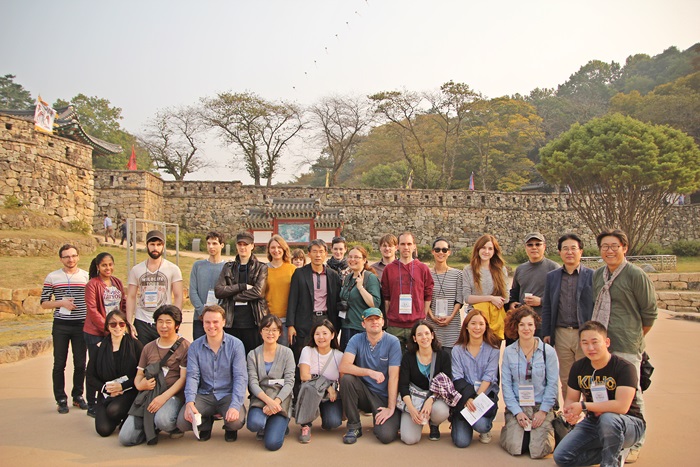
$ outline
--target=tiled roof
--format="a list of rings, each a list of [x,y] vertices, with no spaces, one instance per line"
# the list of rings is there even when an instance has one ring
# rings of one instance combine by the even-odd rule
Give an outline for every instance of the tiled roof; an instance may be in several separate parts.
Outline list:
[[[72,106],[62,107],[64,108],[55,109],[57,113],[54,123],[54,131],[56,135],[64,137],[91,146],[95,155],[110,155],[122,153],[122,147],[116,144],[110,143],[90,135],[86,133],[80,124],[77,114]],[[0,114],[10,115],[28,121],[33,122],[35,109],[29,109],[27,110],[0,110]]]
[[[340,209],[326,209],[321,206],[320,199],[306,198],[270,198],[265,200],[265,204],[261,207],[250,208],[244,211],[244,217],[246,226],[254,229],[272,229],[273,219],[314,219],[316,228],[336,228],[341,227],[344,219],[344,212]]]

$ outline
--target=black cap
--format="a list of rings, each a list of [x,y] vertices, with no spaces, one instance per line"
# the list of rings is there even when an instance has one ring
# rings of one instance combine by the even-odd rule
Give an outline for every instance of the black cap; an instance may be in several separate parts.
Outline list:
[[[249,232],[248,231],[245,231],[238,233],[236,237],[236,243],[243,242],[247,244],[252,244],[254,243],[254,239],[253,235]]]
[[[165,243],[165,237],[163,233],[161,231],[157,230],[152,230],[147,233],[146,238],[146,243],[147,243],[155,239],[158,239]]]

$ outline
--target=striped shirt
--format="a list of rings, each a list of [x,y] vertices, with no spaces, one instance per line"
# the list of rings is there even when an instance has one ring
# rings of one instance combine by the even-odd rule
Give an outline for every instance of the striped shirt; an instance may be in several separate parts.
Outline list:
[[[456,303],[463,304],[463,280],[461,271],[454,268],[448,268],[447,272],[438,274],[434,269],[430,271],[434,281],[433,295],[431,303],[431,311],[435,314],[437,300],[447,299],[447,313],[451,314]],[[459,311],[447,326],[440,326],[428,316],[427,321],[431,323],[435,329],[436,336],[443,347],[453,347],[459,336],[461,325],[461,317]]]
[[[85,287],[89,279],[88,272],[81,269],[72,274],[66,273],[63,269],[59,269],[48,274],[44,282],[40,301],[42,303],[53,300],[62,300],[70,297],[74,298],[75,309],[71,311],[58,307],[54,309],[53,319],[78,323],[83,323],[86,317],[87,311],[85,300]]]

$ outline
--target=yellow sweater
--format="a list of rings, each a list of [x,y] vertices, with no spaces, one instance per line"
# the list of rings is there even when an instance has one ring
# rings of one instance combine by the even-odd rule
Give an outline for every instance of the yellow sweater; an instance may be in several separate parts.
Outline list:
[[[280,318],[286,318],[289,293],[292,276],[297,267],[290,263],[285,263],[278,268],[268,267],[267,288],[265,297],[267,302],[270,313]]]

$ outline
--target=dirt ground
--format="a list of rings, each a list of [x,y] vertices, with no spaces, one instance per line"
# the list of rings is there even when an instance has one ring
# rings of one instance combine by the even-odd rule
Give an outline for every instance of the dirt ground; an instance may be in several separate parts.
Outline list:
[[[0,427],[0,466],[93,465],[112,466],[209,465],[230,465],[234,462],[258,466],[286,466],[331,464],[337,466],[379,464],[386,466],[432,465],[464,465],[465,461],[486,466],[555,465],[551,458],[537,461],[524,457],[511,457],[499,445],[499,433],[503,423],[503,403],[494,426],[492,444],[484,445],[476,441],[467,449],[458,449],[452,445],[447,424],[441,425],[442,439],[436,442],[429,441],[425,433],[419,445],[407,446],[398,441],[383,446],[372,436],[370,417],[363,417],[364,435],[354,446],[342,445],[342,428],[324,433],[316,426],[312,431],[312,442],[306,446],[297,442],[298,428],[294,423],[282,449],[276,452],[267,452],[253,434],[243,429],[235,443],[224,443],[220,422],[216,423],[212,438],[207,442],[197,442],[190,431],[182,439],[174,440],[161,436],[158,446],[120,447],[116,434],[102,439],[95,433],[93,420],[76,408],[66,415],[58,415],[51,393],[51,376],[52,356],[47,353],[38,357],[0,366],[0,411],[3,415]],[[636,466],[698,466],[700,444],[697,440],[697,422],[699,416],[700,374],[697,370],[700,359],[700,323],[672,319],[663,312],[646,340],[655,370],[651,388],[645,393],[648,425],[646,443]],[[184,324],[182,331],[186,337],[191,336],[191,324]]]

